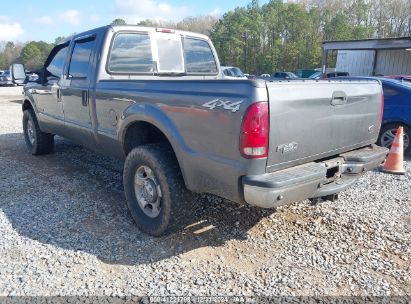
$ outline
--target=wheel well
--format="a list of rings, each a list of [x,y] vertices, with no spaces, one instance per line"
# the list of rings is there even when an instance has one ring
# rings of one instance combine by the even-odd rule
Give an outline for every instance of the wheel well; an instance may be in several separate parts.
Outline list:
[[[140,145],[165,142],[170,143],[166,137],[158,128],[151,124],[147,122],[140,121],[132,123],[127,129],[124,139],[124,151],[126,156],[134,148]]]
[[[391,121],[387,122],[384,123],[384,121],[381,126],[381,129],[389,125],[395,125],[402,126],[406,128],[411,128],[411,126],[409,124],[399,121]]]
[[[28,109],[33,109],[33,108],[30,102],[26,99],[26,101],[25,99],[22,105],[22,110],[24,111]]]

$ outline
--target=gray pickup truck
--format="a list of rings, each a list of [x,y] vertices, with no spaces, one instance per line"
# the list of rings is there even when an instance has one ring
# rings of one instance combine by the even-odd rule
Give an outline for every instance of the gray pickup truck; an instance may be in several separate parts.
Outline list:
[[[106,26],[78,34],[53,48],[37,81],[28,83],[25,87],[23,126],[26,144],[33,155],[52,153],[55,133],[93,150],[125,160],[123,178],[126,199],[131,213],[136,223],[144,232],[157,236],[165,232],[167,228],[179,224],[195,202],[192,198],[193,193],[209,193],[237,202],[268,208],[306,199],[326,198],[335,199],[337,194],[354,183],[364,171],[375,168],[382,163],[388,149],[375,146],[381,122],[383,97],[381,85],[378,81],[358,80],[301,80],[289,81],[231,80],[223,78],[216,52],[209,38],[198,34],[167,29],[132,26]]]

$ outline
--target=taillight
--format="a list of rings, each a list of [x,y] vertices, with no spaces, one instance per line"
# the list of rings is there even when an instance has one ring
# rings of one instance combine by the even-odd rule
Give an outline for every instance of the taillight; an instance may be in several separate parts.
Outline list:
[[[240,139],[240,152],[243,157],[248,158],[263,158],[268,156],[268,148],[269,126],[269,117],[268,102],[259,102],[253,104],[248,107],[246,111],[243,119],[241,132]]]
[[[381,95],[381,102],[380,117],[380,125],[382,124],[384,109],[384,94],[382,90]]]

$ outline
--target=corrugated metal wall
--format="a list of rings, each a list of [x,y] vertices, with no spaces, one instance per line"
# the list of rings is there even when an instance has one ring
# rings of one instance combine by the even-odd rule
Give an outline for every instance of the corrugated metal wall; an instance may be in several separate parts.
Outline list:
[[[411,51],[403,50],[378,50],[375,69],[375,75],[411,75]],[[336,70],[349,72],[353,76],[368,76],[372,75],[373,67],[374,51],[339,50],[337,55]]]
[[[379,50],[377,53],[377,61],[375,71],[376,74],[389,75],[411,75],[411,51],[403,50]]]
[[[343,50],[339,50],[338,52],[336,66],[336,71],[348,72],[352,76],[369,76],[372,74],[373,66],[373,62],[375,51],[361,51]]]

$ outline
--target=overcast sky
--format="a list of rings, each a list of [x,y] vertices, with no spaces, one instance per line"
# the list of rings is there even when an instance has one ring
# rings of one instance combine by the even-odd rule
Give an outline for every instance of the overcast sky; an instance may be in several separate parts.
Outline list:
[[[247,0],[209,0],[205,1],[173,0],[72,0],[68,1],[50,0],[21,0],[17,1],[1,1],[0,10],[0,41],[5,40],[19,41],[42,40],[52,43],[56,37],[63,36],[108,24],[117,17],[125,19],[129,23],[135,23],[145,19],[180,20],[185,17],[210,14],[222,14],[239,6],[245,6],[251,1]]]

